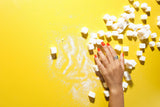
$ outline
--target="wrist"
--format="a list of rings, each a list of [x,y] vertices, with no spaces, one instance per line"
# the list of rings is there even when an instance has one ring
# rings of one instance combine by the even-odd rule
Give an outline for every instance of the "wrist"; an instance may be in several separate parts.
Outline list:
[[[118,86],[110,89],[110,94],[114,94],[123,93],[123,89],[122,86]]]

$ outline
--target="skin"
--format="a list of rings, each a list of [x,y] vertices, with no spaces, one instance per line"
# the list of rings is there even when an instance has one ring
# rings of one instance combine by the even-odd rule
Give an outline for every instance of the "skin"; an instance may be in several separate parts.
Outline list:
[[[123,93],[122,82],[124,70],[124,56],[122,52],[119,59],[114,59],[115,56],[117,56],[117,54],[113,48],[107,43],[107,45],[104,44],[104,42],[101,42],[103,51],[98,48],[97,55],[95,55],[95,61],[105,81],[106,82],[109,89],[110,96],[109,101],[109,107],[124,107],[124,97]]]

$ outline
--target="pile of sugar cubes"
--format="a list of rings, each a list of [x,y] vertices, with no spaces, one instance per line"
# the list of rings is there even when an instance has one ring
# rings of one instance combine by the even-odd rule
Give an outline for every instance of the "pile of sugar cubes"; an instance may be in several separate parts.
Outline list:
[[[94,32],[90,33],[90,37],[87,46],[90,53],[91,54],[95,53],[92,51],[102,44],[100,43],[104,41],[104,38],[109,39],[112,37],[118,38],[116,39],[119,40],[123,40],[124,38],[124,31],[126,31],[126,36],[129,38],[138,38],[141,42],[139,45],[139,50],[135,53],[138,58],[140,62],[145,62],[146,58],[147,57],[143,56],[143,51],[146,47],[146,43],[142,41],[148,40],[149,37],[151,37],[152,41],[150,41],[148,45],[152,48],[154,48],[156,44],[157,48],[160,48],[160,39],[159,37],[159,42],[156,43],[155,41],[157,37],[157,33],[153,32],[151,32],[149,24],[145,24],[144,20],[145,21],[147,21],[148,15],[151,11],[151,7],[149,7],[147,3],[143,3],[140,5],[139,1],[130,0],[128,1],[132,2],[133,7],[129,6],[131,5],[124,6],[124,13],[121,14],[119,18],[118,18],[115,16],[110,16],[109,14],[105,14],[103,18],[104,21],[107,28],[112,30],[106,32],[103,30],[99,30],[98,32]],[[126,81],[123,81],[122,85],[124,92],[128,87],[128,82],[132,80],[129,71],[126,70],[132,70],[136,65],[137,64],[135,60],[133,59],[126,59],[124,60],[125,68],[126,68],[124,72],[124,80]],[[142,14],[140,18],[144,24],[136,24],[132,23],[135,18],[135,10],[138,10],[140,7],[145,13],[146,14]],[[128,53],[129,51],[129,46],[123,46],[123,47],[118,44],[116,44],[114,48],[115,50],[119,52],[123,51],[124,53]],[[56,47],[52,47],[50,48],[52,59],[56,59],[57,55],[57,49]],[[109,95],[109,90],[105,81],[102,84],[105,90],[103,92],[106,98],[107,97],[108,99]],[[88,36],[88,31],[89,31],[87,27],[83,27],[81,30],[81,33],[84,38],[87,38]],[[96,93],[92,91],[89,91],[88,96],[93,99],[95,99]],[[98,67],[97,65],[93,65],[93,68],[95,72],[100,72]],[[157,25],[160,29],[160,16],[157,16]],[[156,1],[159,2],[159,0]]]

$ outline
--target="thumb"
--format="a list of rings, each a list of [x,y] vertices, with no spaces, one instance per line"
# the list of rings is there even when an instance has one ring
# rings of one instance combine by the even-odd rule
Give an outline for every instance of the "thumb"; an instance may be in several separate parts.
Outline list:
[[[120,58],[120,63],[123,70],[124,70],[124,55],[125,54],[121,53]]]

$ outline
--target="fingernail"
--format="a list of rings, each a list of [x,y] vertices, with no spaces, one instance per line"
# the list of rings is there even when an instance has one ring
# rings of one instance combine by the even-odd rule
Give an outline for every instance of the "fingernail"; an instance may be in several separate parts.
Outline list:
[[[97,58],[97,55],[94,55],[95,58]]]
[[[124,53],[122,53],[123,58],[124,57]]]
[[[103,42],[100,43],[102,44],[100,45],[105,46],[105,43]]]
[[[110,46],[109,42],[108,44],[107,42],[107,46]]]
[[[99,50],[101,49],[97,48],[98,51],[101,51]]]

